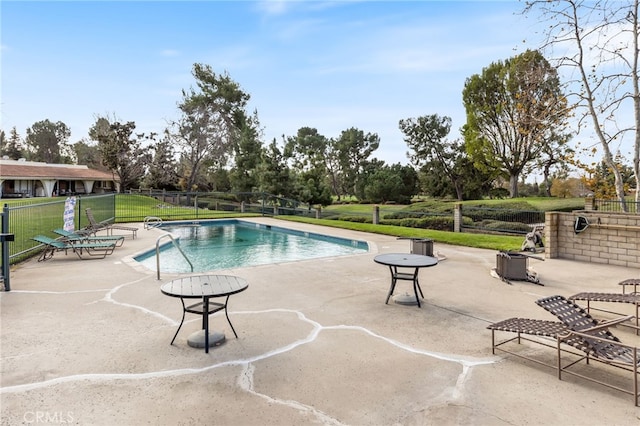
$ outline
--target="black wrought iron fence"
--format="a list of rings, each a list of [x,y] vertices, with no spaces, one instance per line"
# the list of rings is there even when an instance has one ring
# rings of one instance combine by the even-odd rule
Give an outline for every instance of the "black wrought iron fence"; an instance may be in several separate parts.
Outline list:
[[[494,232],[516,234],[525,234],[529,232],[537,225],[543,225],[545,221],[545,211],[532,211],[475,207],[464,207],[462,210],[462,219],[461,229],[476,230],[487,232]]]
[[[624,202],[619,200],[615,200],[595,199],[593,205],[594,209],[597,210],[607,212],[617,212],[640,213],[640,203],[630,200],[624,200]]]
[[[195,219],[213,218],[228,214],[294,215],[316,217],[316,209],[298,201],[262,192],[178,192],[155,190],[132,190],[127,195],[118,195],[117,210],[117,222],[129,222],[142,221],[147,217],[151,216],[166,220]]]

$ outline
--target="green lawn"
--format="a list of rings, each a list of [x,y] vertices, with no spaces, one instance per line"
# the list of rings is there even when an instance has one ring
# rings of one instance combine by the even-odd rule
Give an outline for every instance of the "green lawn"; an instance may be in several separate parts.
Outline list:
[[[377,225],[336,220],[319,220],[295,217],[278,217],[287,220],[319,224],[329,226],[360,231],[390,235],[398,237],[416,237],[430,238],[437,242],[449,244],[506,251],[520,251],[524,236],[516,236],[450,232],[385,225]],[[463,210],[465,205],[480,206],[485,206],[489,208],[504,208],[527,209],[543,211],[570,210],[584,209],[584,198],[568,198],[564,199],[544,197],[527,198],[506,199],[472,200],[462,202]],[[428,211],[440,213],[453,211],[456,201],[425,200],[411,205],[378,205],[381,215],[405,210],[416,211]],[[323,208],[324,214],[331,213],[347,216],[373,216],[374,204],[336,204]]]
[[[381,213],[403,210],[427,210],[436,212],[453,210],[456,203],[460,203],[465,205],[508,208],[510,204],[519,209],[528,206],[533,210],[547,211],[566,210],[574,210],[583,209],[585,204],[584,198],[570,198],[534,197],[529,197],[525,198],[505,199],[471,200],[461,202],[457,201],[426,200],[410,205],[384,204],[378,205]],[[373,212],[374,204],[357,204],[336,204],[322,208],[326,212],[334,212],[338,214],[368,214]]]
[[[524,236],[517,236],[467,233],[459,233],[389,225],[377,225],[339,220],[305,218],[294,216],[278,216],[277,219],[316,224],[398,237],[429,238],[441,243],[505,251],[516,251],[520,249]],[[519,209],[528,206],[533,210],[550,211],[561,209],[580,209],[584,207],[584,199],[580,198],[565,199],[547,198],[521,198],[512,200],[476,200],[462,202],[469,205],[508,208],[510,204]],[[53,228],[60,227],[60,205],[52,201],[64,201],[62,197],[45,198],[13,199],[2,200],[4,205],[15,206],[31,204],[50,204],[42,208],[55,210],[51,222],[45,220],[49,215],[43,210],[39,210],[38,217],[30,218],[20,224],[23,230],[30,230],[24,234],[42,233],[48,236]],[[139,222],[145,217],[158,215],[163,210],[158,210],[158,200],[142,195],[120,195],[116,195],[116,222]],[[450,212],[457,201],[425,200],[408,206],[391,204],[379,206],[381,216],[387,213],[410,210],[415,211]],[[372,217],[375,204],[336,204],[323,208],[323,213],[347,216],[363,216]],[[253,216],[257,214],[241,214],[229,211],[198,209],[198,219],[215,218],[227,218],[245,216]],[[194,208],[170,206],[170,216],[164,220],[194,219]],[[24,233],[17,229],[11,229],[16,235]]]
[[[414,228],[386,225],[377,225],[337,220],[315,219],[292,216],[278,216],[277,218],[282,220],[315,224],[358,231],[388,235],[397,237],[414,238],[429,238],[437,242],[448,244],[505,251],[519,251],[524,237],[520,236],[495,235],[485,234],[460,233]]]

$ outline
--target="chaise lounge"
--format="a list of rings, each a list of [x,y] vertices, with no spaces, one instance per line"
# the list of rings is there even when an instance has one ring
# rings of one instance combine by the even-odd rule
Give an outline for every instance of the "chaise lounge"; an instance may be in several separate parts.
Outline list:
[[[636,334],[640,334],[640,322],[639,318],[640,308],[640,294],[636,293],[623,294],[616,293],[584,292],[570,296],[568,299],[572,301],[586,301],[587,305],[586,310],[589,314],[593,310],[618,315],[624,315],[623,313],[592,306],[592,302],[607,303],[618,303],[631,304],[635,309],[635,314],[632,319],[635,324],[620,324],[636,329]]]
[[[113,235],[113,230],[120,230],[125,231],[132,232],[132,236],[135,240],[137,233],[138,227],[132,227],[120,225],[116,225],[111,223],[105,222],[99,222],[95,219],[91,208],[86,208],[85,210],[89,223],[88,230],[95,235],[98,231],[105,230],[108,235]]]
[[[76,232],[72,232],[61,229],[54,229],[53,232],[61,236],[64,241],[71,243],[114,243],[116,247],[120,247],[123,245],[125,237],[119,235],[101,236],[97,236],[94,234],[84,234]]]
[[[632,316],[625,316],[599,323],[584,309],[562,296],[552,296],[540,299],[536,303],[557,317],[561,321],[552,321],[518,318],[513,318],[489,325],[487,328],[492,330],[492,352],[499,350],[547,366],[551,365],[526,355],[501,347],[509,342],[525,340],[552,347],[550,343],[554,339],[557,359],[555,367],[558,372],[558,378],[562,379],[563,372],[597,383],[634,396],[634,405],[639,406],[638,376],[640,365],[640,359],[638,355],[638,348],[621,343],[619,339],[610,332],[609,328],[629,320]],[[611,384],[569,369],[583,360],[588,364],[591,360],[632,372],[632,390]],[[495,335],[496,331],[516,333],[516,336],[500,342],[496,342]],[[563,365],[563,355],[578,357]],[[534,340],[533,336],[538,336],[543,338]]]
[[[45,246],[39,257],[37,262],[45,261],[52,258],[55,252],[64,251],[66,255],[70,249],[74,253],[81,259],[86,259],[83,254],[93,257],[98,257],[103,258],[112,253],[116,246],[114,242],[106,243],[74,243],[66,242],[40,235],[31,238]]]

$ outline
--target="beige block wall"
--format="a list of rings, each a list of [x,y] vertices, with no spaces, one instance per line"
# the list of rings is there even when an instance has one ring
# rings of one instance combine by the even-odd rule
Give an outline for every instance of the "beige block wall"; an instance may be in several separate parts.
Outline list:
[[[609,264],[630,267],[640,268],[640,215],[635,214],[605,213],[589,211],[577,211],[572,213],[556,212],[547,212],[545,220],[545,255],[549,258],[562,258],[588,262]],[[578,216],[586,217],[590,225],[587,229],[577,235],[574,230],[574,224]]]

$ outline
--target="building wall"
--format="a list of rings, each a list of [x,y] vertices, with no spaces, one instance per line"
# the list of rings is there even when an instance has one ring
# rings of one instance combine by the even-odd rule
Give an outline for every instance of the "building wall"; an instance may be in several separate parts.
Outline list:
[[[569,213],[561,212],[546,212],[545,229],[545,255],[549,258],[559,258],[631,267],[640,268],[640,214],[608,213],[589,211],[578,211]],[[580,233],[576,234],[574,228],[576,220],[580,216],[585,217],[590,225]]]

